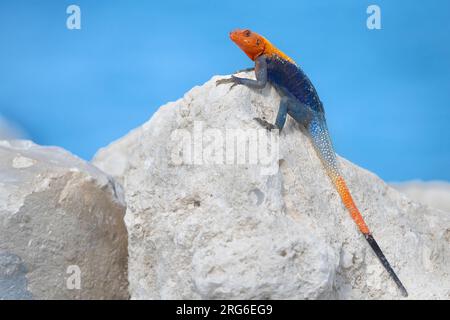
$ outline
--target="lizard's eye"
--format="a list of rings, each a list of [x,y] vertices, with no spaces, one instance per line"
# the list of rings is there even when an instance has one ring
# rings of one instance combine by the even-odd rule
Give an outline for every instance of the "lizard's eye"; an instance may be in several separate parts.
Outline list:
[[[260,44],[260,39],[257,39],[256,41],[256,45],[259,46]]]
[[[249,30],[245,30],[244,32],[244,36],[247,37],[249,37],[251,33],[251,31]]]

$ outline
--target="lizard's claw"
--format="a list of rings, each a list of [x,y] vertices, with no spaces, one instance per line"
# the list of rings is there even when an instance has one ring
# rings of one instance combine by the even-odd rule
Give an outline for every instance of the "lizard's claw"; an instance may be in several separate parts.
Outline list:
[[[231,85],[230,90],[237,85],[241,83],[235,82]]]
[[[259,118],[254,118],[254,120],[256,120],[261,126],[270,131],[270,130],[277,129],[279,128],[273,124],[270,123],[263,119]]]
[[[234,76],[229,77],[231,78],[226,78],[217,80],[216,82],[216,86],[224,84],[227,84],[232,83],[232,87],[231,85],[230,90],[235,86],[239,84],[240,84],[238,79]]]
[[[234,83],[234,82],[233,78],[223,78],[225,79],[220,79],[216,81],[216,86],[229,83]]]

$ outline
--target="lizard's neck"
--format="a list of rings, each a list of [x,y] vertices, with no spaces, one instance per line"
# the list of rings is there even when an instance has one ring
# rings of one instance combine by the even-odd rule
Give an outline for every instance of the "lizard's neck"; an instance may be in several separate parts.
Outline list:
[[[271,43],[266,39],[264,37],[265,43],[265,45],[264,54],[270,56],[277,56],[285,60],[290,62],[295,65],[296,65],[295,61],[280,50],[277,48]]]

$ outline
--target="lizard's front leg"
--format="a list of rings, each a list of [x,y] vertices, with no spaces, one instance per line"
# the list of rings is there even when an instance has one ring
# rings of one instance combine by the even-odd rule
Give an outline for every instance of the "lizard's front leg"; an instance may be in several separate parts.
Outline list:
[[[224,84],[229,83],[233,83],[230,89],[231,90],[234,86],[239,84],[248,86],[249,87],[259,89],[264,88],[267,83],[267,64],[265,56],[260,56],[255,61],[255,72],[256,80],[237,77],[233,75],[229,78],[225,79],[220,79],[216,81],[216,85]]]

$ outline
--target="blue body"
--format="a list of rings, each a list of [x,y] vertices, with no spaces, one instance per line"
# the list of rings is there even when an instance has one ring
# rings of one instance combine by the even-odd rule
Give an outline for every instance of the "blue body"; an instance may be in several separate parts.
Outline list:
[[[286,104],[286,110],[282,110],[283,104],[280,106],[279,117],[283,120],[277,120],[277,126],[282,127],[281,122],[285,122],[285,114],[287,113],[299,123],[305,126],[316,150],[327,169],[327,173],[334,178],[340,174],[334,150],[326,123],[323,105],[319,98],[316,90],[309,79],[299,66],[276,56],[266,58],[267,66],[267,80],[277,87],[282,90],[285,95],[289,97]]]
[[[267,75],[270,82],[286,90],[303,104],[310,107],[313,110],[317,112],[324,112],[323,106],[313,85],[309,79],[299,66],[275,56],[266,59],[267,63]]]

